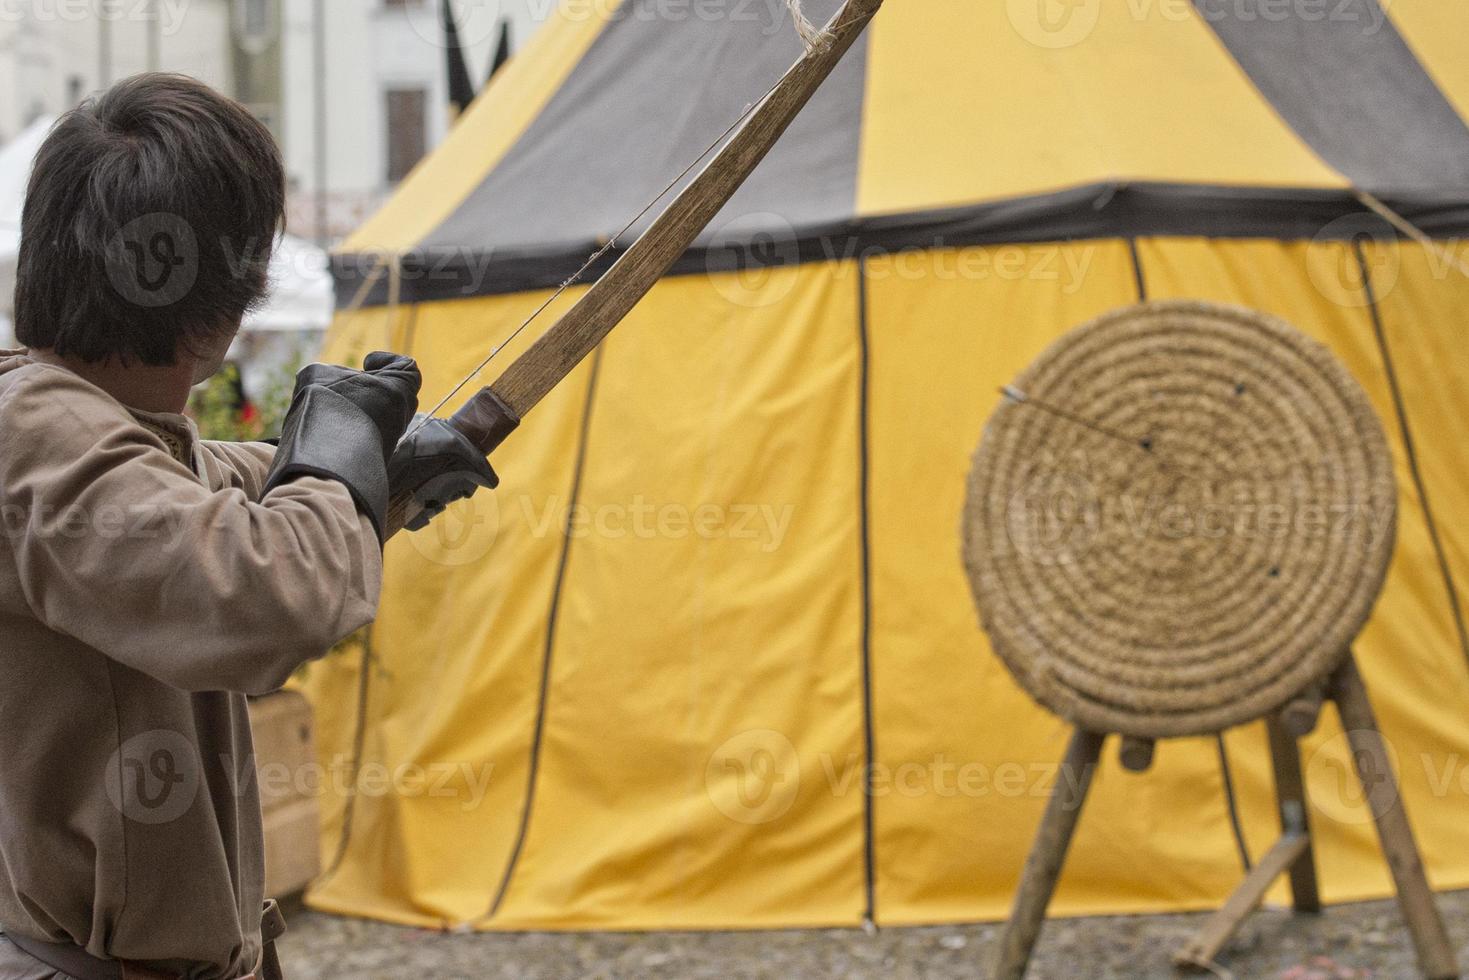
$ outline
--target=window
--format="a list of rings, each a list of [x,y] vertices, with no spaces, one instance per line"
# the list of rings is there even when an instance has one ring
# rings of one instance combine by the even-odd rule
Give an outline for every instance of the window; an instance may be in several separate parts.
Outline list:
[[[255,37],[263,35],[269,28],[267,6],[265,0],[241,0],[242,11],[241,16],[241,30],[246,36]]]
[[[422,88],[394,89],[386,91],[387,181],[391,184],[402,180],[426,151],[426,120],[427,92]]]
[[[234,0],[233,11],[235,35],[242,47],[248,52],[259,54],[269,45],[277,33],[275,0]]]

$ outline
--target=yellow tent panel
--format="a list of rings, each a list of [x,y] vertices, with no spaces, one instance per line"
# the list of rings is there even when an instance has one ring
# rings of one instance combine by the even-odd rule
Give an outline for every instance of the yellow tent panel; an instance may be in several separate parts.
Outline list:
[[[958,525],[968,463],[1001,386],[1066,329],[1139,297],[1216,299],[1276,313],[1332,347],[1364,386],[1390,434],[1402,496],[1397,554],[1379,607],[1357,645],[1436,887],[1469,886],[1469,644],[1461,621],[1469,577],[1469,501],[1460,452],[1469,423],[1469,283],[1451,242],[1469,229],[1469,82],[1454,44],[1469,28],[1463,5],[1401,0],[1380,23],[1248,21],[1219,5],[1061,5],[1095,19],[1026,21],[1031,4],[891,5],[723,216],[596,353],[541,404],[493,458],[504,484],[389,546],[382,612],[364,646],[314,666],[303,684],[316,705],[321,754],[347,788],[328,793],[323,850],[335,867],[310,893],[315,907],[407,923],[500,929],[748,927],[932,922],[1004,915],[1067,737],[1066,725],[1031,703],[988,650],[959,560]],[[409,351],[425,367],[425,404],[436,402],[741,111],[799,53],[789,25],[658,15],[642,0],[567,6],[337,258],[341,311],[325,356],[348,362],[379,346]],[[1055,908],[1072,913],[1202,908],[1218,903],[1240,878],[1213,739],[1167,741],[1147,775],[1125,774],[1108,755],[1074,845]],[[1385,894],[1389,882],[1331,710],[1304,746],[1324,894],[1335,901]],[[1258,854],[1278,832],[1263,729],[1255,724],[1225,736],[1249,843]],[[1367,190],[1437,240],[1427,247],[1371,215],[1356,192]],[[485,373],[487,382],[550,322],[555,311],[509,345]]]

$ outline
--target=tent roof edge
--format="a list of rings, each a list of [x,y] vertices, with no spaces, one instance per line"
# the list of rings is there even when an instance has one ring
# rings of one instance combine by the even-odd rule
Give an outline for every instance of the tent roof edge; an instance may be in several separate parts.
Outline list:
[[[794,228],[792,237],[782,241],[730,242],[701,239],[675,265],[670,275],[726,272],[763,266],[836,261],[886,252],[987,245],[1146,237],[1260,238],[1285,240],[1346,239],[1365,234],[1387,239],[1399,236],[1385,221],[1368,211],[1350,189],[1250,187],[1110,181],[1046,194],[923,212],[857,218],[829,225]],[[471,246],[421,246],[397,256],[401,303],[435,302],[553,288],[571,276],[601,244],[588,240],[522,249],[477,250]],[[1444,238],[1469,236],[1469,196],[1403,193],[1378,196],[1430,236]],[[363,282],[388,255],[349,251],[331,256],[338,309],[358,298]],[[390,278],[377,272],[378,279],[358,302],[362,307],[387,304]],[[622,254],[619,247],[588,270],[584,283],[594,282]]]

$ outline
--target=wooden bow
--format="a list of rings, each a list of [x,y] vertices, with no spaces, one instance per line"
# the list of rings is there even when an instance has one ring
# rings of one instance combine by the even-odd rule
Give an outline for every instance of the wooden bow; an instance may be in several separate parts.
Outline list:
[[[520,420],[588,355],[676,262],[761,162],[876,14],[884,0],[848,0],[829,24],[824,38],[795,63],[711,161],[593,286],[491,384],[473,395],[448,422],[488,456],[519,424]],[[385,528],[390,537],[423,510],[411,492],[392,498]]]

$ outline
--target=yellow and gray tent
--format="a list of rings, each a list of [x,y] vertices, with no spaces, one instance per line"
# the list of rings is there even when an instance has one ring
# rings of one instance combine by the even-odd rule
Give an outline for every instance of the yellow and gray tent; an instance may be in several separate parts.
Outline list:
[[[366,648],[316,664],[307,678],[331,779],[323,849],[333,869],[310,894],[317,908],[413,923],[507,928],[679,928],[912,923],[997,917],[1005,913],[1068,732],[1019,690],[986,645],[959,560],[958,530],[967,463],[1002,385],[1067,328],[1140,297],[1216,299],[1276,313],[1331,346],[1361,381],[1390,431],[1402,493],[1399,544],[1386,591],[1356,650],[1392,744],[1435,886],[1469,886],[1469,668],[1460,589],[1469,581],[1469,486],[1461,467],[1469,416],[1469,281],[1458,237],[1469,231],[1469,6],[1435,0],[1133,4],[893,0],[757,173],[675,270],[495,454],[503,486],[389,548],[382,609]],[[335,257],[340,310],[326,355],[349,361],[378,346],[409,350],[423,363],[428,402],[445,394],[773,82],[800,51],[781,2],[567,4],[467,111],[447,140]],[[1242,875],[1212,739],[1167,741],[1147,775],[1102,769],[1056,900],[1062,913],[1197,908],[1218,903]],[[1336,901],[1387,893],[1389,883],[1334,712],[1304,744],[1325,896]],[[1226,735],[1248,846],[1259,854],[1279,833],[1262,726]],[[578,293],[574,290],[490,364],[488,382]]]

